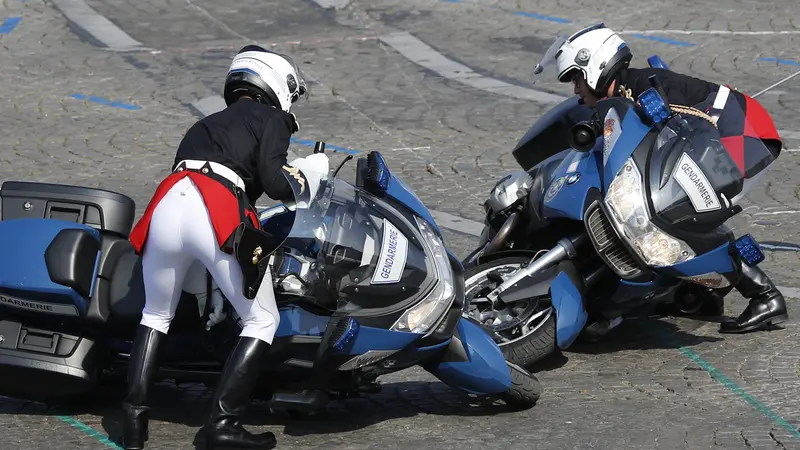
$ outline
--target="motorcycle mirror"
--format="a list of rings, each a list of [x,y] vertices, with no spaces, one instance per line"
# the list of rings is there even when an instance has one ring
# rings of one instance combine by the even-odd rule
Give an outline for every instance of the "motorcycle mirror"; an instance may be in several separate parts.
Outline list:
[[[597,136],[594,128],[590,122],[585,121],[572,126],[570,134],[570,146],[577,151],[586,152],[590,150],[594,147]]]

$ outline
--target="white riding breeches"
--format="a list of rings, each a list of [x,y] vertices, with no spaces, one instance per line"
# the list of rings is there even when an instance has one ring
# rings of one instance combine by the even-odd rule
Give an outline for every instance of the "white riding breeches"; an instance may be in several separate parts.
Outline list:
[[[255,298],[251,300],[243,296],[242,289],[242,274],[239,264],[234,255],[223,252],[219,247],[215,232],[202,196],[190,178],[186,177],[177,182],[161,200],[153,212],[145,247],[143,251],[142,264],[146,301],[140,324],[167,334],[183,289],[196,293],[205,288],[205,268],[209,271],[217,286],[233,306],[243,323],[242,337],[252,337],[271,344],[279,324],[280,318],[275,299],[270,270],[266,271],[261,285]]]

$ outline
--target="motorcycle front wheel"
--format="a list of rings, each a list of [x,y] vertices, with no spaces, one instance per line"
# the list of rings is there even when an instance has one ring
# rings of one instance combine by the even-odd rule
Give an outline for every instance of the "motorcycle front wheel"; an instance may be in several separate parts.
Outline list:
[[[507,364],[511,372],[511,388],[506,392],[501,395],[501,399],[505,402],[508,407],[515,410],[522,410],[531,408],[536,405],[543,391],[543,387],[537,377],[529,372],[527,370],[507,361]]]
[[[556,314],[549,297],[544,297],[525,299],[505,306],[499,310],[495,309],[485,296],[500,284],[496,280],[497,275],[505,279],[530,262],[530,258],[522,257],[509,257],[496,260],[465,270],[465,305],[462,315],[471,318],[482,325],[488,332],[492,333],[506,360],[523,367],[528,368],[554,351],[556,340]]]

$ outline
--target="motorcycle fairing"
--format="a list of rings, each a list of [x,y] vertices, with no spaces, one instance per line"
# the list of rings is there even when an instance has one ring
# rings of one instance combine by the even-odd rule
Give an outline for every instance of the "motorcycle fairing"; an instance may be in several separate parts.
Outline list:
[[[598,169],[600,161],[598,151],[589,152],[573,152],[565,158],[561,162],[554,172],[543,197],[542,211],[545,218],[550,219],[559,217],[582,221],[587,197],[591,189],[599,189],[601,182]]]
[[[579,96],[574,96],[567,99],[547,112],[535,121],[513,148],[512,155],[523,170],[529,170],[542,161],[564,150],[569,148],[569,138],[570,128],[577,123],[591,119],[593,110],[586,105],[581,103]]]
[[[469,393],[478,394],[497,394],[507,391],[511,385],[511,375],[505,359],[494,341],[482,328],[468,319],[462,317],[459,321],[455,332],[441,360],[435,363],[430,363],[423,365],[426,370],[447,384],[451,386]]]
[[[676,288],[679,286],[680,281],[676,278],[663,274],[656,274],[653,279],[645,282],[637,282],[625,280],[621,280],[614,291],[605,299],[601,313],[606,319],[612,319],[627,314],[634,313],[638,307],[648,307],[658,302],[657,298],[669,295]]]
[[[556,344],[562,349],[569,348],[581,332],[588,319],[588,315],[584,303],[584,299],[581,289],[581,283],[577,280],[579,276],[571,263],[565,262],[559,264],[560,272],[553,280],[550,287],[550,294],[553,306],[556,312]]]
[[[274,337],[301,336],[322,336],[327,326],[329,318],[327,317],[314,314],[296,305],[289,305],[279,308],[280,318],[280,322]]]
[[[610,134],[615,133],[611,130],[617,127],[621,128],[612,148],[609,149],[610,153],[607,157],[605,163],[602,167],[603,192],[607,192],[611,183],[624,164],[628,160],[644,138],[651,131],[651,127],[644,123],[634,108],[630,107],[627,99],[611,98],[598,103],[598,117],[603,118],[602,128]],[[605,120],[612,107],[616,114],[611,114],[617,116],[622,123],[618,123],[617,118],[609,117],[609,121]]]
[[[678,277],[698,277],[702,275],[717,274],[721,275],[729,279],[734,279],[738,277],[739,270],[736,265],[738,261],[731,253],[731,243],[725,243],[711,251],[684,262],[672,266],[658,267],[663,273]]]

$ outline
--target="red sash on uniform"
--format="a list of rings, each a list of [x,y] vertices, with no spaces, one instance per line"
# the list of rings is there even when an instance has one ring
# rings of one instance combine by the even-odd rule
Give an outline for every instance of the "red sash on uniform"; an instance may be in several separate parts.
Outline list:
[[[201,195],[208,210],[220,249],[234,231],[242,222],[241,218],[239,201],[232,191],[223,184],[199,172],[188,170],[171,173],[160,183],[147,207],[143,216],[136,224],[132,230],[129,239],[137,253],[141,254],[146,241],[153,212],[161,200],[176,183],[187,176],[193,181]],[[249,208],[245,208],[245,215],[253,222],[254,226],[261,229],[256,214]]]

